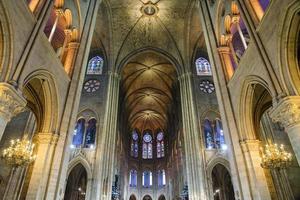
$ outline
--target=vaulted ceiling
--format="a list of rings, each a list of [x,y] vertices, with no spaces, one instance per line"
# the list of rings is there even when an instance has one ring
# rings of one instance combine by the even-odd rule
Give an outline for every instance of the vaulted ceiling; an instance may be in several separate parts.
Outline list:
[[[174,82],[176,79],[176,70],[167,60],[156,54],[152,53],[143,53],[129,62],[125,67],[122,74],[122,88],[125,93],[124,102],[125,100],[126,111],[128,114],[128,120],[131,130],[136,128],[141,131],[148,129],[155,131],[158,129],[165,130],[168,120],[168,112],[172,105],[173,99],[172,91]]]
[[[112,67],[120,67],[131,53],[137,50],[144,49],[151,47],[163,51],[176,59],[179,64],[184,65],[189,62],[196,46],[204,46],[204,40],[198,40],[202,37],[202,32],[200,23],[199,10],[196,5],[197,0],[103,0],[99,10],[96,25],[92,46],[92,50],[99,48],[104,48],[106,53],[110,60]],[[149,4],[154,5],[157,11],[154,15],[145,15],[143,8]]]

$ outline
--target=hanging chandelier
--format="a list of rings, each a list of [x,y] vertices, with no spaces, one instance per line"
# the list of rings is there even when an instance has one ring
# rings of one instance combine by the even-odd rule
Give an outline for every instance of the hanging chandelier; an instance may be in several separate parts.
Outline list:
[[[30,141],[26,139],[21,139],[23,140],[16,139],[18,140],[11,140],[10,142],[10,146],[7,148],[3,150],[3,155],[2,153],[1,157],[7,164],[12,166],[15,167],[25,166],[29,164],[35,160],[36,159],[36,155],[33,155],[34,144],[33,143],[32,145]]]
[[[283,169],[288,167],[291,165],[292,157],[291,153],[287,152],[284,148],[284,146],[282,143],[279,147],[277,144],[268,144],[264,146],[266,147],[265,148],[261,148],[261,153],[262,157],[261,166],[266,169]]]

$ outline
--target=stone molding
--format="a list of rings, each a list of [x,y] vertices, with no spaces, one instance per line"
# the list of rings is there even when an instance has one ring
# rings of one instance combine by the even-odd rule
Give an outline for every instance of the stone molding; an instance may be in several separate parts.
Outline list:
[[[4,118],[8,123],[11,119],[13,117],[19,113],[24,111],[24,109],[26,106],[27,102],[25,98],[23,96],[20,91],[18,91],[11,85],[7,83],[4,82],[0,83],[0,117]]]
[[[287,129],[292,127],[300,123],[300,96],[291,96],[281,99],[279,102],[275,107],[273,105],[273,109],[270,112],[270,116],[275,123],[279,122],[280,123]]]
[[[34,141],[38,144],[57,144],[59,137],[57,134],[51,133],[39,133],[34,136]]]
[[[260,141],[258,140],[242,140],[244,141],[240,141],[240,143],[242,150],[245,154],[245,152],[255,151],[259,151],[260,149]]]

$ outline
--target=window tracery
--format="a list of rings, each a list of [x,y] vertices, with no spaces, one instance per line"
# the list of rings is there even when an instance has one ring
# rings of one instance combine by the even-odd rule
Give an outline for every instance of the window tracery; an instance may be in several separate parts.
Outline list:
[[[156,143],[157,147],[157,158],[163,158],[165,155],[165,151],[164,146],[165,148],[164,141],[164,134],[163,132],[159,132],[157,135],[157,145]]]
[[[89,80],[84,83],[84,90],[89,93],[92,93],[97,91],[100,87],[100,81],[99,81],[95,79],[91,79],[93,80]]]
[[[204,57],[199,57],[195,62],[197,74],[199,76],[210,76],[212,75],[211,71],[211,67],[210,64],[207,59],[203,58]]]
[[[132,157],[137,158],[138,158],[138,139],[139,139],[138,134],[135,129],[132,134],[131,141],[131,151],[130,153]]]
[[[143,150],[142,148],[143,152],[142,155],[143,159],[151,159],[153,158],[152,141],[152,135],[151,137],[150,133],[146,132],[143,137],[143,147],[142,145]]]
[[[73,134],[73,136],[71,148],[82,148],[80,147],[89,148],[94,148],[96,136],[96,132],[97,128],[96,129],[97,120],[94,118],[89,119],[86,124],[86,120],[84,118],[80,118],[76,123],[75,128]]]
[[[88,64],[87,75],[100,75],[102,74],[104,61],[102,57],[98,56],[96,56],[91,59],[90,60]]]
[[[205,119],[204,122],[204,129],[203,127],[205,141],[205,145],[206,149],[219,149],[226,150],[227,148],[227,144],[226,146],[225,139],[222,124],[221,120],[217,119],[216,119],[213,124],[209,119]]]

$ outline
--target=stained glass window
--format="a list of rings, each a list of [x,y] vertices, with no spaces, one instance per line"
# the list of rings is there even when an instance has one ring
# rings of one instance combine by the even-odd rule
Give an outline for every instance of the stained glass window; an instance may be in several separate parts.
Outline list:
[[[210,121],[207,119],[205,119],[204,124],[204,131],[205,145],[207,149],[213,149],[214,147],[214,137],[213,130],[212,126],[211,121]]]
[[[131,143],[131,156],[135,158],[139,157],[138,156],[138,133],[134,130],[132,134]]]
[[[199,57],[195,62],[196,67],[197,75],[202,76],[208,76],[212,75],[211,71],[211,67],[210,64],[207,59],[203,58],[204,57]]]
[[[146,132],[143,137],[143,153],[142,155],[143,159],[151,159],[153,158],[152,149],[152,136],[147,132]]]
[[[90,148],[94,147],[95,143],[96,131],[96,124],[97,122],[95,118],[93,118],[88,121],[88,122],[86,134],[85,139],[85,146],[86,148]]]
[[[73,133],[73,137],[72,144],[74,147],[78,148],[82,145],[83,141],[83,138],[85,130],[85,120],[82,118],[78,120],[75,126],[75,128]]]
[[[143,187],[151,187],[152,185],[152,172],[150,171],[144,171],[143,174],[142,179]]]
[[[88,65],[87,74],[90,75],[101,75],[102,73],[104,61],[102,57],[98,56],[93,57],[89,62]]]
[[[161,158],[165,156],[164,143],[164,134],[163,132],[159,132],[157,135],[157,158]]]
[[[225,143],[225,139],[223,130],[222,126],[222,122],[218,119],[216,119],[215,126],[215,142],[216,148],[220,148],[224,150],[227,149],[227,145]]]
[[[166,176],[164,168],[163,170],[159,170],[158,173],[158,186],[161,187],[165,186],[166,184]]]
[[[137,170],[133,170],[135,169],[131,170],[130,171],[129,183],[130,187],[137,187]]]

